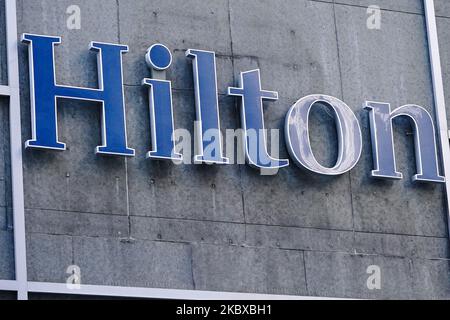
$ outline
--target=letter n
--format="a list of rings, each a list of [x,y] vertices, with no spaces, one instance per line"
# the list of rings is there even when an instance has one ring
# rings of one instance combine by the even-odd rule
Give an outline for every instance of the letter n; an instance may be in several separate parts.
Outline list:
[[[378,102],[366,102],[365,107],[370,113],[370,123],[372,142],[373,155],[375,168],[372,172],[373,177],[392,179],[402,179],[402,174],[397,171],[393,138],[393,120],[398,117],[404,116],[410,119],[414,130],[416,166],[417,168],[417,174],[413,176],[413,181],[436,182],[442,183],[445,182],[445,178],[439,175],[439,170],[436,141],[434,124],[431,115],[422,107],[415,105],[406,105],[391,111],[390,104]]]

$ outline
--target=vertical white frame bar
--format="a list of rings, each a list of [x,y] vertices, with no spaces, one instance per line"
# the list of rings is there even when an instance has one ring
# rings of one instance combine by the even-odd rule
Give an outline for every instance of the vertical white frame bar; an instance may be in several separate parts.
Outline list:
[[[446,189],[446,200],[449,236],[450,236],[450,145],[445,98],[441,62],[437,28],[435,10],[434,0],[424,0],[425,16],[426,20],[428,43],[431,67],[435,105],[435,111],[438,130],[439,134],[440,144],[444,174],[446,181],[445,185]]]
[[[10,100],[9,106],[10,124],[11,175],[13,216],[14,222],[14,241],[15,263],[15,271],[17,290],[17,296],[19,300],[24,300],[28,299],[27,269],[26,254],[25,212],[24,205],[23,172],[22,149],[21,122],[20,93],[18,54],[17,16],[16,7],[16,0],[5,0],[6,26],[7,61],[9,94]]]

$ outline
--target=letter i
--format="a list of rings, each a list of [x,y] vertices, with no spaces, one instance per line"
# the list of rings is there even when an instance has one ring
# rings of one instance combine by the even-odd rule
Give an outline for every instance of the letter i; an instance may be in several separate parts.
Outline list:
[[[175,152],[174,129],[173,109],[171,81],[156,79],[146,79],[143,80],[142,84],[150,87],[149,93],[150,111],[152,150],[147,153],[147,158],[154,159],[161,159],[182,161],[182,155]],[[161,44],[154,44],[148,50],[146,56],[146,60],[148,67],[152,69],[152,77],[159,72],[162,73],[169,68],[172,62],[172,56],[168,48]]]

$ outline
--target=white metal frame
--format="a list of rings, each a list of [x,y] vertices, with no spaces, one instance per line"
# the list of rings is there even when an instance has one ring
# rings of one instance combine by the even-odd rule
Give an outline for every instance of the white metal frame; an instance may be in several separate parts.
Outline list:
[[[9,96],[10,141],[11,159],[12,201],[14,217],[14,241],[15,263],[15,272],[16,278],[15,282],[5,281],[0,281],[0,290],[4,287],[7,291],[15,287],[18,294],[18,299],[23,300],[28,298],[28,291],[26,253],[26,242],[25,225],[24,202],[22,154],[21,120],[20,101],[20,86],[19,77],[18,54],[17,22],[16,7],[16,0],[6,0],[5,4],[6,24],[7,67],[8,69],[8,86],[2,86],[0,89],[0,95]]]
[[[441,62],[438,38],[434,0],[424,0],[425,13],[428,39],[428,43],[431,66],[433,85],[433,89],[435,104],[435,111],[437,124],[439,135],[443,169],[446,180],[445,184],[446,190],[446,199],[449,235],[450,237],[450,150],[449,135],[445,97],[444,90]]]
[[[0,86],[0,96],[9,96],[11,161],[14,228],[15,268],[16,280],[0,280],[0,291],[6,291],[17,292],[18,300],[27,300],[29,292],[38,293],[50,293],[57,294],[105,296],[141,298],[196,300],[315,300],[328,298],[273,295],[187,290],[163,289],[86,285],[82,285],[77,289],[70,289],[67,284],[35,282],[28,282],[27,277],[26,244],[24,203],[22,149],[18,55],[16,0],[6,0],[6,8],[8,86]],[[434,4],[434,0],[424,0],[430,58],[432,73],[436,116],[439,132],[442,160],[445,176],[450,178],[450,147],[441,67]],[[450,179],[446,179],[446,195],[450,229]]]

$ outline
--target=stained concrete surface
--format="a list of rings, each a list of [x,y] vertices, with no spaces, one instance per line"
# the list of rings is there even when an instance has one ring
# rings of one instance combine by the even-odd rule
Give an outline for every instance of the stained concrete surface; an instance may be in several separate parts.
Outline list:
[[[443,185],[418,185],[410,181],[416,170],[410,124],[403,120],[395,124],[395,143],[398,167],[404,174],[404,180],[392,182],[374,180],[368,176],[373,166],[367,112],[361,108],[365,99],[390,102],[394,108],[407,103],[420,104],[432,113],[434,104],[423,6],[420,0],[389,1],[385,0],[283,1],[229,0],[200,1],[104,0],[18,0],[18,30],[24,32],[62,36],[63,43],[55,49],[58,84],[94,87],[98,85],[95,54],[89,52],[88,45],[91,40],[127,44],[131,50],[123,58],[129,145],[137,150],[136,158],[129,159],[96,157],[93,150],[100,142],[100,107],[94,104],[60,100],[58,111],[60,137],[70,148],[64,152],[23,151],[24,164],[27,230],[28,277],[33,281],[66,282],[68,265],[80,265],[82,282],[88,284],[133,286],[356,298],[450,298],[448,230]],[[173,51],[174,61],[167,75],[173,81],[175,126],[192,132],[195,113],[191,63],[183,55],[188,47],[217,51],[219,98],[222,130],[239,128],[237,100],[224,95],[228,86],[235,84],[240,72],[260,67],[263,89],[280,91],[280,101],[264,104],[266,128],[282,129],[285,113],[297,99],[309,94],[320,93],[336,96],[348,104],[361,122],[364,145],[362,160],[353,171],[340,177],[326,178],[307,174],[293,164],[273,176],[261,176],[249,166],[182,166],[144,159],[150,147],[150,127],[147,90],[139,85],[142,78],[151,76],[143,58],[147,48],[155,42],[163,42]],[[0,233],[0,278],[10,279],[14,277],[10,206],[10,191],[7,100],[1,99]],[[332,121],[326,111],[318,111],[311,120],[312,143],[318,158],[325,162],[334,160],[336,139]],[[447,39],[450,10],[446,0],[438,0],[436,4],[445,84],[450,84],[450,43]],[[27,47],[20,45],[20,62],[22,94],[23,140],[31,138]],[[368,5],[379,5],[382,9],[381,30],[369,30],[366,25]],[[66,8],[74,3],[81,8],[81,30],[68,30]],[[381,267],[382,286],[380,290],[368,290],[366,269],[372,265]],[[4,43],[0,40],[0,80],[6,80]],[[287,151],[282,143],[280,157],[287,157]],[[4,28],[0,26],[0,39],[4,36]],[[445,91],[450,102],[450,90]]]

